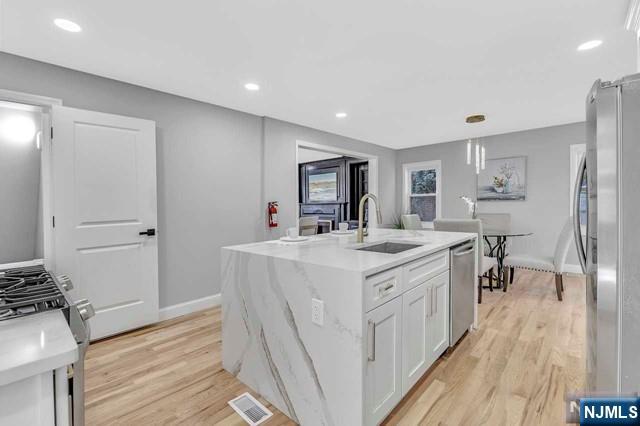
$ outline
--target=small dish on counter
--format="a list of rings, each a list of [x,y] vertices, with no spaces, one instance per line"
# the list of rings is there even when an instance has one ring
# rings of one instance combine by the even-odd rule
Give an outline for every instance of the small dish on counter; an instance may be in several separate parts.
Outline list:
[[[334,230],[330,232],[333,235],[350,235],[355,233],[355,230]]]
[[[309,240],[309,237],[300,236],[294,237],[284,236],[280,238],[280,241],[285,242],[301,242]]]

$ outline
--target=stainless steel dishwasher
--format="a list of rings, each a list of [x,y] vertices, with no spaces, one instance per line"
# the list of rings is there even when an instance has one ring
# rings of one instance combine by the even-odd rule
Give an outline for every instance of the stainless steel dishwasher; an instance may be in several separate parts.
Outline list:
[[[454,346],[469,328],[473,325],[474,319],[474,306],[475,302],[474,291],[476,285],[475,268],[475,264],[476,254],[474,248],[475,244],[473,240],[457,246],[451,249],[450,256],[450,346]]]

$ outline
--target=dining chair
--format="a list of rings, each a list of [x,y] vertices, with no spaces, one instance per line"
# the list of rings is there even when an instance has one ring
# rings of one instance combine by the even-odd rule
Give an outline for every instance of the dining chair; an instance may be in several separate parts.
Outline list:
[[[484,255],[483,224],[479,219],[438,219],[434,221],[434,231],[461,232],[476,233],[478,241],[478,303],[482,303],[482,291],[483,287],[482,282],[484,275],[488,275],[490,291],[493,291],[493,276],[494,268],[497,269],[497,262],[496,258],[490,257]]]
[[[504,264],[505,268],[514,269],[512,268],[532,270],[536,271],[554,273],[557,297],[560,302],[564,299],[562,294],[564,290],[563,279],[563,274],[565,270],[568,253],[573,243],[573,226],[572,219],[570,216],[565,223],[559,235],[556,245],[553,257],[538,257],[526,255],[510,255],[505,258]]]
[[[305,236],[316,235],[318,232],[318,222],[319,216],[304,216],[299,218],[299,236]]]
[[[491,231],[503,231],[507,232],[511,230],[511,214],[507,213],[477,213],[476,218],[482,221],[485,234]],[[491,246],[495,246],[497,242],[495,237],[486,237],[490,242]],[[511,244],[511,240],[508,238],[506,245],[505,254],[508,254]],[[489,249],[488,246],[485,250],[485,254],[489,256]],[[510,277],[513,277],[514,270],[512,268]]]
[[[408,230],[423,230],[422,222],[418,214],[406,214],[401,216],[401,220],[403,229]]]
[[[507,213],[477,213],[476,218],[480,220],[483,225],[483,229],[485,233],[491,231],[509,231],[511,228],[511,214]]]

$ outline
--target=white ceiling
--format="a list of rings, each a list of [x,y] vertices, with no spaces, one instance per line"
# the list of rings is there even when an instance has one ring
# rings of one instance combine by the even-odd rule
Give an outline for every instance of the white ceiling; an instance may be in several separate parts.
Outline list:
[[[613,79],[635,71],[634,34],[623,29],[628,0],[456,0],[429,1],[407,0],[325,0],[321,1],[275,0],[180,1],[136,0],[82,1],[76,0],[1,0],[0,49],[12,53],[260,115],[270,116],[394,148],[407,147],[584,120],[584,96],[596,78]],[[61,16],[81,24],[83,32],[75,34],[58,30],[51,21]],[[604,40],[602,47],[586,52],[575,51],[580,42],[598,38]],[[487,114],[488,122],[478,125],[464,125],[465,115],[478,112]],[[242,86],[248,81],[258,82],[263,90],[248,93]],[[336,119],[337,111],[347,111],[347,119]]]

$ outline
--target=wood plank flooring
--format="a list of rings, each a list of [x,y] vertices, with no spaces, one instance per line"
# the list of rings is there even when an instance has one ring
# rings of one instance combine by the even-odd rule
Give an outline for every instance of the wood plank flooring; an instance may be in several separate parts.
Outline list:
[[[483,302],[479,307],[480,328],[463,339],[456,348],[435,364],[427,374],[385,421],[389,425],[557,425],[564,424],[564,393],[583,389],[584,372],[585,294],[583,277],[565,276],[565,297],[563,303],[556,300],[553,275],[531,272],[518,272],[514,284],[506,294],[501,291],[485,292]],[[221,333],[220,308],[214,308],[95,343],[90,347],[86,362],[86,425],[153,425],[172,424],[195,425],[241,425],[245,424],[227,404],[228,399],[250,390],[221,367]],[[276,414],[265,425],[293,424],[265,400],[260,400]]]

